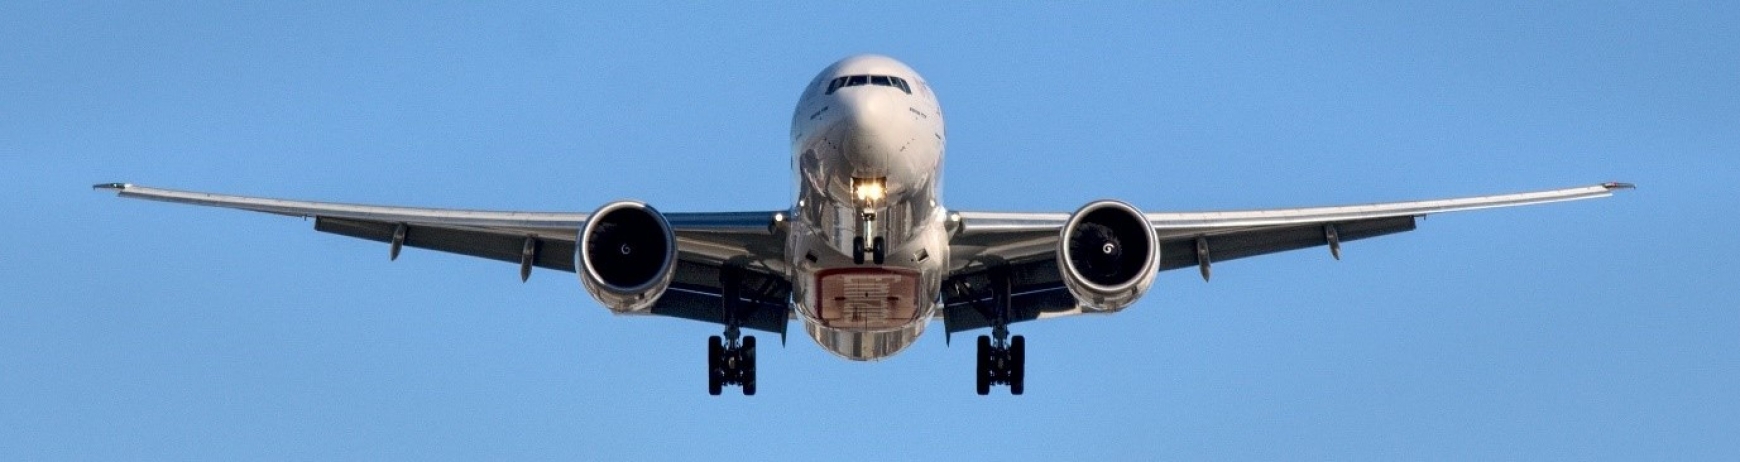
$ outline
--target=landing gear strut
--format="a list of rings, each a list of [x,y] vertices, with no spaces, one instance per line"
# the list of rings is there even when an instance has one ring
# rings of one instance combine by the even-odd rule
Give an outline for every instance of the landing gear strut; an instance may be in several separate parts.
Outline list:
[[[721,307],[726,327],[722,336],[710,336],[708,343],[708,391],[710,395],[720,395],[724,386],[734,385],[740,386],[744,395],[751,396],[756,393],[756,340],[754,336],[742,336],[740,329],[743,312],[741,293],[742,276],[737,269],[727,267],[722,269],[720,276],[721,288]]]
[[[1022,395],[1024,391],[1025,365],[1025,338],[1019,335],[1010,336],[1008,328],[1012,306],[1011,296],[1012,286],[1007,271],[991,271],[991,281],[993,296],[993,306],[990,313],[983,313],[992,322],[993,334],[978,336],[977,347],[976,391],[980,395],[988,395],[991,385],[1008,385],[1012,395]]]
[[[885,263],[886,244],[883,237],[878,236],[877,211],[886,197],[887,191],[886,177],[859,178],[855,176],[852,180],[852,190],[858,212],[857,235],[853,242],[853,258],[855,264],[864,265],[866,253],[870,254],[872,260],[877,266]]]

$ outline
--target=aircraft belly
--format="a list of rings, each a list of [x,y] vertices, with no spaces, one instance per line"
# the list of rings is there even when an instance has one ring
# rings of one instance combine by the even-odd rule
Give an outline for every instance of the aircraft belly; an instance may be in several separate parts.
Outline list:
[[[920,227],[911,233],[912,239],[891,251],[888,265],[859,265],[826,244],[825,240],[802,224],[795,225],[791,243],[793,295],[792,300],[807,333],[823,348],[844,358],[855,360],[874,360],[894,355],[913,343],[923,332],[937,309],[936,297],[947,265],[946,238],[938,220],[933,225]],[[920,249],[935,249],[931,257],[920,259],[912,258]]]
[[[927,295],[935,285],[927,282],[926,274],[917,269],[869,266],[855,266],[816,271],[813,276],[807,276],[794,296],[807,332],[823,348],[847,359],[872,360],[892,356],[916,341],[935,311],[935,302]]]
[[[817,322],[805,319],[805,330],[818,344],[828,351],[849,360],[865,361],[878,360],[893,356],[914,343],[929,323],[927,314],[923,320],[912,321],[906,325],[892,330],[866,331],[826,327]]]

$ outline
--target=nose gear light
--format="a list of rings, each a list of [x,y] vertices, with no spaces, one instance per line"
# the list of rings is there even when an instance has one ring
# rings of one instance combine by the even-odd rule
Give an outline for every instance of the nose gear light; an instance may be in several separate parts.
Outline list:
[[[853,178],[853,192],[855,199],[859,202],[861,206],[873,206],[881,203],[886,196],[885,178]]]
[[[877,208],[881,207],[886,196],[886,177],[852,178],[852,196],[859,210],[857,228],[857,235],[853,240],[852,252],[854,264],[864,264],[866,254],[870,255],[873,262],[878,265],[885,263],[886,247],[886,240],[878,235]]]

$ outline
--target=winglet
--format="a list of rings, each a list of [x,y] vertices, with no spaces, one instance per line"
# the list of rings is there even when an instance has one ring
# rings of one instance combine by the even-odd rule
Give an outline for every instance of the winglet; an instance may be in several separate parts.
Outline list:
[[[1609,182],[1601,184],[1601,186],[1609,190],[1632,189],[1636,189],[1635,185],[1631,183],[1617,182]]]
[[[92,186],[95,189],[102,189],[120,191],[132,187],[133,185],[129,183],[100,183]]]

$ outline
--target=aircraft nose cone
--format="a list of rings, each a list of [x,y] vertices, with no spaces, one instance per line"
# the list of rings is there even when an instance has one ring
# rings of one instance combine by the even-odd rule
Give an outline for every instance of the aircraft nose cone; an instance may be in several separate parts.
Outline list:
[[[855,91],[841,99],[840,108],[843,114],[842,127],[845,131],[842,149],[847,160],[853,168],[853,175],[862,178],[888,176],[893,163],[904,147],[910,140],[903,126],[908,121],[899,116],[903,108],[898,100],[875,89],[864,89],[868,91]]]

